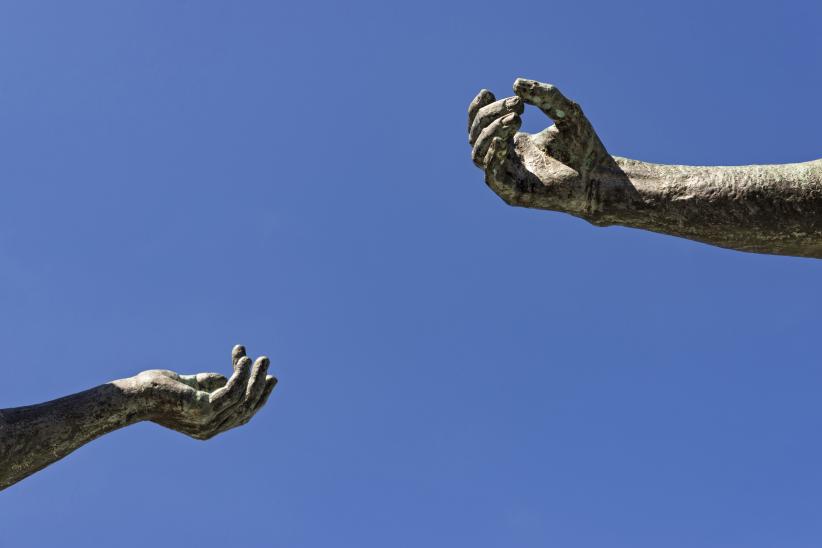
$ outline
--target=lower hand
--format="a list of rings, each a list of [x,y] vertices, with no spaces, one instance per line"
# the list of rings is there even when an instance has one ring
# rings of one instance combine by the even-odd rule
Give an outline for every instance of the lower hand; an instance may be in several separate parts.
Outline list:
[[[243,346],[237,344],[232,351],[233,373],[229,379],[218,373],[202,373],[191,375],[183,375],[167,370],[150,370],[142,372],[133,378],[136,391],[149,420],[197,439],[205,440],[227,430],[247,423],[266,402],[277,381],[273,376],[266,375],[269,364],[268,357],[260,357],[252,364]]]

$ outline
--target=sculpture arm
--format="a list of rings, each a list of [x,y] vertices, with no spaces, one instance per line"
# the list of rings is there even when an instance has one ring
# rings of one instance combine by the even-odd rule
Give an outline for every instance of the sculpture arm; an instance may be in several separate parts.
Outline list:
[[[115,381],[72,395],[36,405],[0,410],[0,491],[64,457],[81,446],[107,433],[147,419],[200,440],[209,439],[217,434],[248,422],[266,402],[277,381],[274,377],[266,375],[269,363],[268,358],[260,357],[252,364],[243,347],[238,345],[232,352],[234,371],[229,379],[217,373],[201,373],[194,375],[181,375],[168,370],[149,370],[132,377]]]
[[[566,98],[554,86],[521,79],[515,83],[516,97],[498,101],[487,91],[481,92],[469,109],[469,140],[473,145],[473,161],[485,170],[487,184],[510,205],[567,212],[599,226],[620,225],[683,237],[714,245],[743,251],[822,258],[822,160],[795,164],[738,166],[681,166],[654,164],[609,155],[579,106]],[[518,132],[523,103],[535,104],[555,121],[555,125],[535,135]]]
[[[603,168],[591,177],[589,198],[579,216],[599,226],[620,225],[683,237],[722,247],[751,252],[822,258],[822,161],[780,165],[726,166],[701,167],[652,164],[614,156],[611,169]]]
[[[6,488],[67,455],[79,447],[100,436],[147,418],[146,410],[139,404],[134,379],[126,379],[106,384],[69,396],[37,405],[0,410],[0,489]]]

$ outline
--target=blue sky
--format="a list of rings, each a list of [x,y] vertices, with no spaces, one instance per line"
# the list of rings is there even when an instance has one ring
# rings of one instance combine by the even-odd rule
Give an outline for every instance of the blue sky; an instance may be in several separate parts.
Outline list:
[[[504,96],[518,75],[551,82],[582,104],[611,153],[664,163],[733,164],[802,161],[821,157],[822,5],[810,2],[474,2],[3,2],[0,6],[0,358],[4,408],[44,401],[150,368],[229,371],[233,343],[270,356],[280,383],[266,408],[249,424],[204,444],[146,422],[101,438],[0,495],[0,545],[19,548],[47,546],[197,546],[367,547],[817,547],[822,536],[822,371],[818,349],[822,261],[737,253],[646,232],[592,226],[561,214],[508,208],[486,188],[465,140],[467,102],[484,86]],[[534,109],[526,111],[524,130],[541,130],[548,122]]]

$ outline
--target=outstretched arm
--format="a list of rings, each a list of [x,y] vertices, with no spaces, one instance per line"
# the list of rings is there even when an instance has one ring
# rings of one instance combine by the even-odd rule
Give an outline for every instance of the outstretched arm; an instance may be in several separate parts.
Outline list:
[[[563,96],[555,86],[518,78],[514,85],[515,96],[497,101],[490,91],[482,90],[469,106],[469,137],[474,162],[484,170],[487,185],[510,205],[567,212],[599,226],[620,225],[678,236],[740,251],[822,258],[822,160],[793,164],[737,166],[683,166],[654,164],[609,155],[579,105]],[[518,132],[525,103],[536,106],[555,122],[537,135]]]
[[[182,375],[166,370],[148,370],[130,378],[118,380],[66,397],[36,405],[0,410],[0,491],[67,455],[79,447],[102,435],[137,422],[149,420],[201,440],[208,439],[221,432],[246,423],[264,405],[277,382],[274,377],[265,375],[270,361],[262,356],[253,364],[239,344],[232,352],[234,371],[229,380],[217,373],[202,373],[194,375]]]

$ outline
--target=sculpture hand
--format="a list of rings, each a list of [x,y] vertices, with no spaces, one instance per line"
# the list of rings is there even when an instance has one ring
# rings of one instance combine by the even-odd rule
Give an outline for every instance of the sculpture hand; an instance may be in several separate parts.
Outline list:
[[[260,357],[252,364],[242,345],[236,345],[232,352],[234,371],[229,380],[217,373],[201,373],[194,375],[182,375],[166,370],[150,370],[142,372],[135,377],[136,389],[149,420],[197,439],[205,440],[231,428],[245,424],[264,405],[277,382],[276,378],[266,375],[269,364],[268,358]]]
[[[561,210],[574,213],[584,209],[589,200],[588,181],[597,170],[606,166],[611,159],[579,105],[563,96],[555,86],[518,78],[513,85],[516,96],[497,101],[492,93],[486,90],[481,90],[469,107],[469,142],[473,146],[472,157],[475,164],[486,171],[486,183],[509,204]],[[525,103],[535,105],[554,121],[554,125],[535,135],[518,132]]]

